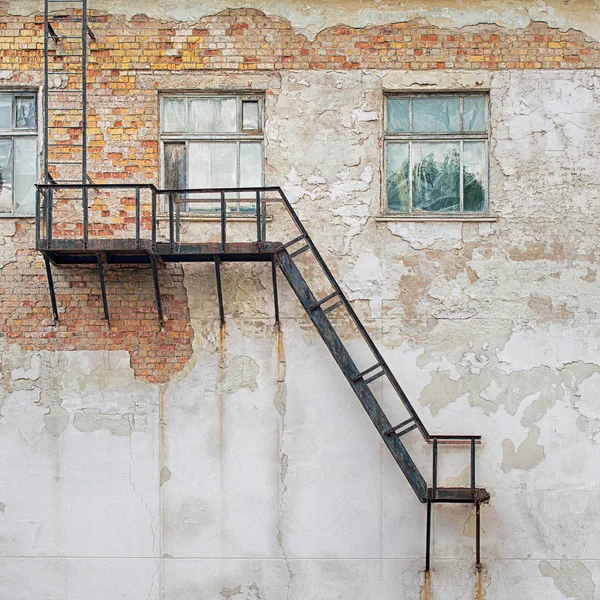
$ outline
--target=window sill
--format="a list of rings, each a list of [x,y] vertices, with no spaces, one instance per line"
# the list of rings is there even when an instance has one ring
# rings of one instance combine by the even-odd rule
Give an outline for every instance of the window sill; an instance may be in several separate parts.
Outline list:
[[[35,218],[35,214],[25,214],[5,213],[0,213],[0,219],[30,219]]]
[[[180,217],[180,221],[203,222],[220,222],[222,218],[218,215],[202,215],[198,214],[190,215],[182,215]],[[235,215],[227,214],[227,222],[251,222],[256,223],[256,215]],[[166,215],[157,215],[157,221],[161,221],[168,222],[170,218]],[[270,222],[274,218],[271,216],[267,216],[266,221]]]
[[[433,214],[429,215],[417,214],[387,214],[374,217],[376,222],[464,222],[487,223],[495,222],[499,219],[498,215],[488,215],[478,214],[474,215],[460,214],[455,215],[445,214]]]

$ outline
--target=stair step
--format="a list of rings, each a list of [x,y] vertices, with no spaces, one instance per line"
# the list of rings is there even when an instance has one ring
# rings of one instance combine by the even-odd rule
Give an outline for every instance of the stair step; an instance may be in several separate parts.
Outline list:
[[[293,258],[309,250],[309,246],[307,245],[305,245],[305,246],[301,248],[290,254],[290,257]]]
[[[490,493],[484,488],[456,487],[438,487],[436,488],[429,488],[429,493],[433,502],[442,503],[481,503],[489,501],[490,497]]]
[[[380,363],[376,363],[376,364],[362,372],[352,378],[352,381],[357,381],[376,369],[382,365]]]
[[[417,417],[412,417],[397,425],[388,429],[384,431],[384,435],[389,436],[395,433],[399,436],[402,436],[418,427],[415,424],[407,429],[402,431],[398,433],[397,432],[410,423],[415,421]]]
[[[323,310],[324,314],[327,314],[332,311],[338,308],[344,304],[342,303],[344,302],[340,301],[328,307]]]
[[[311,310],[315,310],[317,308],[321,306],[330,300],[340,295],[340,291],[335,291],[317,302],[312,304],[310,308]]]

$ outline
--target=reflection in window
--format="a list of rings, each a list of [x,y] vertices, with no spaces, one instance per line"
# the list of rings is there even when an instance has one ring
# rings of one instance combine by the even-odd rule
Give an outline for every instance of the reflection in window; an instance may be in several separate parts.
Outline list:
[[[485,213],[487,209],[487,168],[488,162],[487,139],[487,98],[483,95],[446,95],[388,97],[386,103],[385,161],[387,197],[387,211],[401,213]]]
[[[22,215],[30,215],[34,213],[35,201],[35,185],[37,178],[38,163],[36,117],[36,97],[34,93],[16,92],[0,92],[0,213]]]
[[[205,96],[189,95],[180,97],[164,96],[161,101],[161,136],[163,147],[164,185],[169,189],[196,189],[219,188],[258,187],[263,184],[262,98],[257,97],[235,96]],[[189,203],[188,210],[219,211],[220,203]],[[254,211],[254,204],[246,202],[227,202],[228,211]],[[254,192],[229,194],[227,198],[254,199]]]

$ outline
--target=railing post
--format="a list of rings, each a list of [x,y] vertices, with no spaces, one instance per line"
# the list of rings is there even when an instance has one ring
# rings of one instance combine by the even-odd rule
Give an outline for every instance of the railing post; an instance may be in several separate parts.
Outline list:
[[[433,482],[432,484],[433,498],[435,498],[437,494],[438,465],[438,440],[434,438],[433,443]]]
[[[471,490],[475,490],[476,486],[476,470],[475,472],[476,466],[475,464],[476,460],[475,449],[476,447],[475,440],[474,437],[471,441]]]
[[[262,221],[261,225],[262,229],[261,238],[262,241],[266,241],[267,237],[266,232],[267,217],[266,202],[262,201],[261,204],[262,205],[261,212],[261,217]]]
[[[225,192],[221,191],[221,196],[221,238],[222,252],[225,252],[226,236],[226,207]]]
[[[135,193],[135,204],[136,218],[135,216],[136,222],[136,247],[140,249],[141,217],[140,194],[140,188],[136,186]]]
[[[40,241],[40,202],[41,194],[40,190],[36,185],[35,208],[35,235],[36,249],[39,249]]]
[[[46,235],[47,243],[47,247],[50,248],[52,243],[52,221],[53,187],[48,188],[47,209],[47,220],[46,227],[47,231]]]
[[[89,226],[88,209],[88,188],[84,185],[82,188],[82,200],[83,222],[83,234],[84,248],[88,248],[88,230]]]
[[[155,252],[156,250],[157,224],[157,193],[155,188],[152,188],[151,206],[152,216],[151,230],[152,242],[152,251]]]
[[[176,228],[176,243],[180,243],[180,226],[181,228],[180,221],[181,216],[180,203],[180,199],[181,201],[180,195],[178,195],[176,203],[176,220],[175,224]]]
[[[261,210],[260,193],[259,191],[256,191],[255,198],[256,196],[256,205],[255,210],[256,214],[257,236],[257,242],[263,241],[262,238]]]
[[[174,253],[174,192],[169,192],[169,234],[170,250],[171,254]]]

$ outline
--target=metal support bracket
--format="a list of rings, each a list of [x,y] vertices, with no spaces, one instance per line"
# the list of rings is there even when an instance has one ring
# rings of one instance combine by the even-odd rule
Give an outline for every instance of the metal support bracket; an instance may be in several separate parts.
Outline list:
[[[153,280],[155,293],[155,297],[157,313],[161,330],[165,321],[163,313],[162,301],[161,296],[159,282],[157,263],[156,257],[152,254],[149,254],[152,270]]]
[[[225,320],[222,289],[220,265],[221,261],[219,256],[215,254],[214,258],[217,289],[217,295],[219,307],[219,314],[221,326],[225,324]]]
[[[59,320],[55,291],[50,261],[46,253],[43,253],[48,283],[50,297],[53,317],[53,318],[57,323]]]
[[[97,260],[101,291],[103,304],[104,314],[105,319],[109,322],[109,314],[107,298],[105,282],[103,263],[103,258],[102,253],[97,253]]]
[[[279,307],[278,297],[277,276],[277,268],[274,254],[271,258],[271,266],[272,274],[273,290],[274,304],[275,324],[280,324]]]

